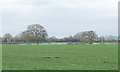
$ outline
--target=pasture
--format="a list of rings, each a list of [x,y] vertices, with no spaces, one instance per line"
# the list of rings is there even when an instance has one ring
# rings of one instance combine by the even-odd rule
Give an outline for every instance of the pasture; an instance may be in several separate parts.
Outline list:
[[[95,44],[91,45],[79,44],[67,45],[69,44],[53,44],[55,45],[49,44],[37,45],[27,44],[23,45],[15,44],[17,45],[7,44],[9,45],[4,44],[3,46],[2,44],[2,69],[5,70],[114,70],[118,69],[118,45],[116,44]]]

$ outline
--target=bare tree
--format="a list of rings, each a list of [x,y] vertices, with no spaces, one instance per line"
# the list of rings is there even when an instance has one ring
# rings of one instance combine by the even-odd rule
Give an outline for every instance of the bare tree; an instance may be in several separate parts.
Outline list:
[[[35,41],[38,45],[41,40],[43,40],[41,41],[46,40],[44,39],[48,36],[46,31],[44,27],[38,24],[32,24],[34,25],[29,25],[26,31],[22,32],[22,36],[21,36],[23,40]]]
[[[48,37],[48,42],[55,42],[59,39],[54,36],[53,36],[49,38]]]
[[[107,42],[113,42],[117,41],[116,37],[112,35],[107,35],[109,36],[105,36],[106,43]]]
[[[75,35],[74,37],[81,40],[79,41],[85,43],[86,43],[86,42],[90,44],[92,44],[95,40],[97,36],[97,34],[93,31],[84,31],[86,32],[81,32]]]
[[[4,34],[3,38],[3,42],[7,43],[8,41],[8,43],[13,41],[13,36],[9,33],[5,33],[7,34]]]
[[[100,42],[105,42],[105,37],[104,36],[100,36],[99,38]]]
[[[82,32],[76,34],[75,33],[74,38],[79,39],[81,38]]]
[[[86,39],[87,39],[88,43],[91,44],[93,43],[97,36],[97,34],[93,31],[85,31],[85,33],[84,31],[82,35],[84,35],[82,37]]]

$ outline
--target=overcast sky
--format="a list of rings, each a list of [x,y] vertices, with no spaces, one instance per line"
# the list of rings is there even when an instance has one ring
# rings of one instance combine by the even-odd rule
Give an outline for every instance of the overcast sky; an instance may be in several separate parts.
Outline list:
[[[26,30],[27,26],[31,24],[37,24],[35,23],[42,25],[47,31],[49,36],[63,37],[73,35],[79,32],[84,31],[92,30],[96,32],[99,35],[117,35],[118,33],[118,5],[117,5],[119,0],[0,0],[2,1],[0,5],[0,26],[2,29],[0,34],[10,33],[15,36],[16,35],[25,30]]]

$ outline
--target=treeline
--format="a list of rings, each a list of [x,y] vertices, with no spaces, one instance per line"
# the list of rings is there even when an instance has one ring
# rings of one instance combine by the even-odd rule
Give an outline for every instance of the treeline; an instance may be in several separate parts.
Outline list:
[[[45,28],[42,26],[38,24],[31,24],[33,25],[29,25],[26,30],[20,33],[14,37],[9,33],[4,34],[3,37],[0,37],[0,43],[9,44],[24,43],[36,43],[38,44],[42,42],[48,42],[46,43],[57,42],[76,42],[87,43],[91,44],[95,42],[97,43],[102,42],[102,43],[107,42],[118,42],[118,38],[120,37],[110,35],[108,36],[99,36],[94,32],[96,31],[88,31],[80,32],[74,35],[75,36],[70,36],[62,38],[56,38],[55,36],[49,37]]]

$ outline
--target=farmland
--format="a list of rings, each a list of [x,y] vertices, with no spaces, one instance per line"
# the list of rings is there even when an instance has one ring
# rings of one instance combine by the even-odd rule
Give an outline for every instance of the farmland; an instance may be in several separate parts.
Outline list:
[[[71,45],[65,44],[60,44],[62,45],[56,44],[52,45],[52,44],[35,45],[29,44],[22,45],[16,44],[17,45],[9,44],[6,44],[2,45],[2,66],[3,70],[36,70],[34,69],[41,70],[114,70],[119,68],[117,68],[118,62],[118,45],[116,44],[94,44],[90,45],[82,44],[75,44]]]

